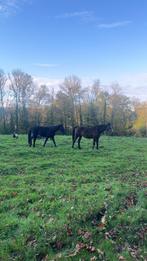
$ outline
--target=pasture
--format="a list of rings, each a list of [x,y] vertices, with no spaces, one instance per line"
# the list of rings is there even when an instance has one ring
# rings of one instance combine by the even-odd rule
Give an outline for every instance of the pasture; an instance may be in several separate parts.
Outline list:
[[[0,136],[0,137],[0,260],[4,261],[13,260],[41,261],[56,260],[86,260],[121,261],[145,260],[146,252],[145,235],[147,231],[146,224],[146,220],[147,214],[145,205],[147,181],[144,180],[147,173],[147,139],[143,138],[125,137],[110,137],[102,136],[100,139],[100,150],[92,150],[92,140],[87,140],[83,138],[81,144],[82,150],[79,150],[75,144],[75,149],[71,148],[71,136],[56,136],[57,147],[55,149],[51,141],[47,142],[45,149],[42,145],[44,140],[37,140],[35,149],[27,145],[27,137],[21,134],[18,139],[14,139],[10,136]]]

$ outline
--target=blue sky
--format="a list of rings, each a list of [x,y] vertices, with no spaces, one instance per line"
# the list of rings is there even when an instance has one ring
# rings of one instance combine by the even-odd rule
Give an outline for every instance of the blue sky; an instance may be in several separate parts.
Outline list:
[[[110,84],[116,81],[120,82],[125,93],[132,96],[138,96],[142,99],[147,99],[146,91],[147,85],[147,0],[46,0],[0,0],[0,66],[5,72],[9,72],[13,69],[19,68],[33,75],[38,81],[42,79],[48,83],[56,83],[65,77],[73,74],[78,76],[85,81],[96,79],[100,79],[103,84]]]

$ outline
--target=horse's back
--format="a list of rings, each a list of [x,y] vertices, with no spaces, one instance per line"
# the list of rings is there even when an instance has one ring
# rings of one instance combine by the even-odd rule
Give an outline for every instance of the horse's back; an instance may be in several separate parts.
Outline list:
[[[81,126],[76,126],[75,128],[75,132],[76,136],[82,136],[88,138],[92,138],[91,134],[91,130],[92,128],[91,127]]]
[[[64,130],[64,129],[63,125],[52,125],[50,126],[36,126],[31,129],[32,132],[35,137],[41,136],[39,137],[53,138],[56,132],[56,131],[61,130],[62,133]]]
[[[37,135],[39,136],[46,137],[51,134],[49,133],[51,132],[49,127],[39,126],[37,126]]]
[[[32,128],[32,130],[35,136],[46,137],[52,137],[53,133],[54,135],[54,130],[53,126],[47,126],[49,127],[43,126],[36,126]]]
[[[76,128],[75,126],[75,131],[77,136],[82,136],[86,138],[93,138],[98,136],[99,132],[97,129],[97,126],[77,126]]]

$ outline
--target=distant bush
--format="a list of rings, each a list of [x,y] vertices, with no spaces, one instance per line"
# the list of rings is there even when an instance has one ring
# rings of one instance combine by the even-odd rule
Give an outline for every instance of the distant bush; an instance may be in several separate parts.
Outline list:
[[[138,130],[137,131],[137,135],[136,136],[142,137],[146,137],[147,135],[147,130],[145,126],[143,126]]]

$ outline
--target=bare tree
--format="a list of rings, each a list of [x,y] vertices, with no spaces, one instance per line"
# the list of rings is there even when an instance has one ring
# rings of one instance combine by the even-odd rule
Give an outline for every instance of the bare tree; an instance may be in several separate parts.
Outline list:
[[[5,133],[6,129],[6,123],[5,112],[4,103],[4,99],[6,91],[5,89],[6,85],[7,78],[3,70],[0,69],[0,96],[1,112],[3,124],[3,129]]]
[[[34,110],[34,120],[35,124],[39,125],[42,121],[46,121],[45,117],[45,113],[44,111],[45,107],[49,107],[51,102],[51,95],[49,91],[49,88],[45,85],[41,85],[36,89],[38,90],[34,93],[33,98],[31,102],[31,105]]]
[[[34,96],[35,102],[37,105],[38,106],[45,105],[49,105],[49,104],[51,100],[51,95],[50,95],[48,87],[45,85],[41,85],[37,91]]]
[[[21,121],[25,130],[27,129],[28,125],[28,114],[27,107],[29,103],[30,98],[33,92],[34,88],[32,77],[28,74],[23,72],[20,70],[15,70],[10,74],[9,75],[10,85],[10,89],[12,92],[15,102],[15,114],[16,126],[18,130],[19,124],[19,117],[21,113],[22,118]]]
[[[118,84],[114,84],[112,87],[112,93],[110,97],[110,104],[111,116],[111,120],[113,127],[116,132],[116,134],[123,134],[129,127],[131,122],[132,112],[132,104],[129,98],[121,93],[123,92]]]
[[[107,109],[109,101],[109,93],[106,91],[102,91],[101,93],[101,97],[103,105],[103,111],[102,109],[103,113],[102,119],[104,120],[102,120],[104,124],[106,123],[107,113]]]
[[[61,90],[57,92],[56,99],[57,106],[59,110],[60,118],[60,122],[62,122],[67,130],[68,126],[69,128],[70,122],[72,108],[71,110],[71,104],[70,99],[68,95],[64,93]]]
[[[82,118],[81,103],[82,95],[84,91],[82,88],[80,79],[76,76],[72,75],[74,76],[69,76],[67,79],[66,77],[63,83],[60,87],[61,92],[67,96],[70,101],[70,111],[71,125],[74,126],[76,122],[77,124],[79,121],[80,125],[82,122]]]

